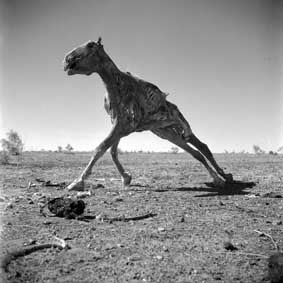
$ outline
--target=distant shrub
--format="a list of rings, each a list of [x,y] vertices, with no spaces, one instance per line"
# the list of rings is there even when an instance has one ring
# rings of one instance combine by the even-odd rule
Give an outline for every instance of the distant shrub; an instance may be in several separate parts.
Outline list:
[[[265,151],[261,149],[258,145],[253,145],[253,150],[255,154],[264,154],[265,152]]]
[[[23,143],[19,135],[16,131],[11,130],[6,134],[7,138],[8,139],[2,139],[1,141],[2,147],[4,152],[8,153],[10,155],[19,155],[22,153],[24,144]]]
[[[169,152],[173,154],[177,154],[179,152],[179,148],[177,147],[171,147],[170,151]]]
[[[278,155],[278,153],[273,151],[269,151],[268,154],[271,155]]]
[[[0,164],[3,165],[8,165],[10,160],[10,157],[7,151],[4,151],[0,152]]]
[[[57,149],[58,152],[62,152],[63,150],[62,146],[58,146]]]
[[[65,151],[68,153],[73,153],[73,149],[74,150],[72,146],[69,144],[65,147]]]

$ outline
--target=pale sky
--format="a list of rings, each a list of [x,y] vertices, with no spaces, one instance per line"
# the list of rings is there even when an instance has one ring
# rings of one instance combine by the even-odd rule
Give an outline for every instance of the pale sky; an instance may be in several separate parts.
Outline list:
[[[1,34],[0,38],[1,56],[0,76],[1,94],[0,139],[10,129],[16,130],[22,137],[27,150],[54,149],[69,143],[77,150],[93,150],[106,136],[111,128],[110,120],[103,107],[103,99],[106,91],[102,82],[98,75],[69,77],[63,72],[61,63],[65,54],[71,49],[91,39],[96,40],[100,35],[105,49],[121,70],[128,71],[155,84],[162,90],[170,93],[168,99],[178,105],[182,112],[189,122],[195,134],[209,146],[213,152],[251,150],[254,143],[266,150],[274,150],[283,145],[283,85],[282,81],[283,71],[282,45],[283,39],[283,1],[261,0],[107,0],[1,0]],[[148,132],[135,134],[123,139],[120,146],[123,150],[169,150],[171,144]]]

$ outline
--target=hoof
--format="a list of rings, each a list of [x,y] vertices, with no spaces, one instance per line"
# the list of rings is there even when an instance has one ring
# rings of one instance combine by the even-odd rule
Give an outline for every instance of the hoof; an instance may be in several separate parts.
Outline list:
[[[74,180],[67,188],[68,191],[84,191],[84,181],[82,180]]]
[[[226,183],[225,184],[225,180],[224,182],[223,180],[219,178],[215,178],[213,182],[215,186],[215,187],[224,188]]]
[[[229,174],[225,174],[225,176],[224,177],[227,183],[233,183],[234,179],[233,181],[233,176],[230,172]]]
[[[130,185],[132,178],[132,176],[127,172],[125,172],[123,177],[122,178],[123,185],[125,186],[125,187]]]

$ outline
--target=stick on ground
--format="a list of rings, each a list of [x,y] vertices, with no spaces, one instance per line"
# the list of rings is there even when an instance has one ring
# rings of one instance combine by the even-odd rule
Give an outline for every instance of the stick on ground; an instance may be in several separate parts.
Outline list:
[[[276,250],[276,251],[280,251],[280,248],[271,235],[268,234],[260,231],[258,230],[253,230],[261,236],[264,236],[269,238],[272,242]]]
[[[109,218],[108,217],[103,220],[113,222],[116,221],[127,222],[132,221],[136,221],[145,219],[153,217],[157,215],[157,214],[152,213],[148,213],[148,214],[138,216],[130,217],[125,217],[125,216]]]
[[[2,259],[1,262],[1,266],[0,266],[3,271],[8,272],[8,267],[12,260],[14,260],[18,258],[19,257],[25,256],[34,252],[48,248],[58,248],[62,250],[63,249],[68,249],[70,248],[65,241],[65,240],[55,237],[54,236],[54,240],[49,243],[34,245],[24,247],[16,249],[16,250],[8,252]]]

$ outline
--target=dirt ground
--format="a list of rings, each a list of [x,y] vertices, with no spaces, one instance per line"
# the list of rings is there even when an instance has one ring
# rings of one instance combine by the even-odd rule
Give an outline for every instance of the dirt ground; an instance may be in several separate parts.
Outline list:
[[[1,173],[1,255],[32,243],[45,243],[51,240],[54,235],[65,240],[72,249],[62,250],[54,248],[41,250],[16,259],[9,264],[7,273],[2,272],[2,281],[13,282],[75,282],[163,282],[208,282],[270,282],[267,275],[267,258],[247,254],[250,253],[268,256],[274,252],[274,246],[270,240],[253,230],[259,230],[271,235],[283,249],[282,229],[283,225],[283,194],[283,155],[219,154],[215,156],[219,164],[237,180],[245,182],[241,185],[228,186],[224,189],[217,188],[205,183],[211,181],[203,166],[185,153],[174,154],[158,153],[125,153],[120,156],[121,161],[133,176],[132,186],[124,189],[118,180],[119,176],[108,154],[96,165],[87,185],[91,188],[93,194],[83,199],[87,204],[85,215],[91,216],[89,222],[41,215],[39,211],[39,200],[41,196],[66,196],[70,193],[59,187],[45,187],[36,178],[58,182],[70,182],[80,173],[90,157],[90,153],[80,153],[70,154],[45,152],[37,153],[26,152],[20,160],[14,160],[14,164],[0,167]],[[145,219],[128,221],[102,221],[106,217],[132,217],[145,215],[152,212],[154,216]],[[224,243],[228,239],[239,250],[231,251],[224,249]],[[270,192],[278,193],[276,197],[263,195]]]

